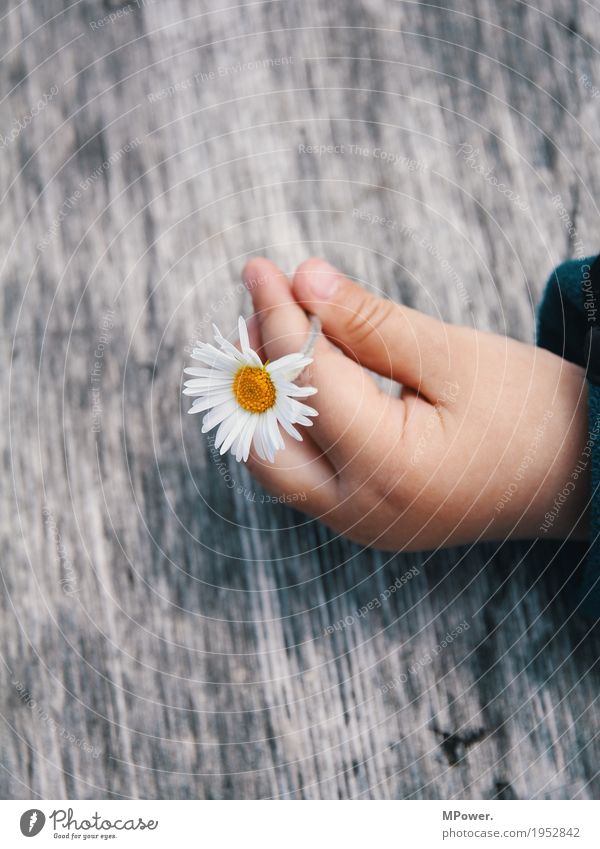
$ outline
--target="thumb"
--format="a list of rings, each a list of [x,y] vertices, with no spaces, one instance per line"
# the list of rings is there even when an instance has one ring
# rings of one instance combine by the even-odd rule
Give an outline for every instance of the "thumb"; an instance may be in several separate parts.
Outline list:
[[[436,397],[448,376],[450,361],[450,351],[447,325],[424,314],[374,295],[348,278],[324,260],[312,258],[299,265],[293,280],[293,294],[304,309],[320,318],[324,332],[334,344],[365,367],[416,390],[431,400]]]

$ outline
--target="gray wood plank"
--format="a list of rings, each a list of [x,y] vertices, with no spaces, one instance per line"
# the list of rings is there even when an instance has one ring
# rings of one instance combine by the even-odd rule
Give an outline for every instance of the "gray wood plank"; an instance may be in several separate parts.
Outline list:
[[[434,315],[533,340],[535,305],[550,268],[570,254],[597,251],[598,16],[591,4],[552,0],[539,4],[470,1],[440,5],[384,0],[190,4],[177,0],[123,4],[89,0],[67,5],[33,1],[4,4],[0,38],[2,356],[2,524],[0,797],[290,798],[598,798],[598,637],[571,616],[567,595],[573,552],[553,562],[553,548],[520,544],[392,556],[359,549],[285,506],[266,504],[245,471],[230,464],[231,489],[179,395],[186,347],[216,319],[226,329],[249,305],[238,278],[246,257],[264,252],[289,271],[310,254],[321,254],[367,284]],[[389,601],[361,616],[357,613],[412,568],[415,573]],[[526,204],[524,210],[471,167],[473,162],[493,171]],[[308,154],[300,145],[338,145],[338,153]],[[572,234],[551,199],[559,194],[574,226]],[[387,227],[359,220],[359,212],[386,217]],[[439,644],[464,621],[469,626],[443,649]],[[475,150],[471,166],[458,147],[464,142]]]

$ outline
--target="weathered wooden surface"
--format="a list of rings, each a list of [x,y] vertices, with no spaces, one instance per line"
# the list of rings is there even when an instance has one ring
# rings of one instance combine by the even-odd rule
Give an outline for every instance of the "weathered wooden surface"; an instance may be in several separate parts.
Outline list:
[[[0,793],[1,797],[346,798],[591,798],[599,793],[598,639],[571,616],[565,595],[574,554],[557,566],[546,546],[504,545],[389,558],[346,543],[284,506],[268,504],[242,469],[220,470],[179,392],[186,347],[216,317],[225,329],[248,303],[237,282],[245,258],[263,252],[290,271],[309,254],[323,254],[352,275],[425,311],[532,340],[535,305],[548,272],[561,258],[598,249],[598,13],[590,3],[555,0],[536,3],[455,1],[454,8],[388,0],[226,3],[222,2],[58,3],[27,0],[2,7],[0,133],[3,421]],[[416,573],[389,599],[360,617],[359,611],[413,567]],[[490,168],[525,207],[476,170]],[[470,627],[436,653],[443,637],[465,620]],[[341,146],[323,154],[309,153],[299,145]]]

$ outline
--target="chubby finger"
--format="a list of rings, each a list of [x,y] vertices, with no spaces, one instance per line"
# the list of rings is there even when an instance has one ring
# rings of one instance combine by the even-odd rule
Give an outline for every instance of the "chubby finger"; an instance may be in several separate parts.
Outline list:
[[[412,388],[430,400],[435,399],[448,376],[450,364],[450,351],[447,326],[431,317],[372,294],[322,259],[312,258],[302,263],[295,273],[292,284],[294,296],[303,307],[320,318],[324,333],[345,352],[366,367]]]
[[[266,258],[259,257],[249,260],[242,272],[242,279],[252,298],[256,323],[259,329],[264,355],[271,361],[288,354],[300,351],[305,343],[310,327],[310,322],[305,311],[301,308],[291,293],[290,281],[281,269]]]

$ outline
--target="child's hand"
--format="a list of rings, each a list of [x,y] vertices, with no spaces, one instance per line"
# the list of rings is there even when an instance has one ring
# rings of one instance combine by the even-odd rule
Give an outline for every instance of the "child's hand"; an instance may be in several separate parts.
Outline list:
[[[267,359],[301,350],[310,324],[304,311],[320,316],[323,332],[314,352],[314,362],[299,379],[318,388],[310,403],[320,411],[312,428],[304,428],[302,444],[286,437],[286,450],[278,453],[273,466],[252,455],[248,464],[253,475],[274,494],[302,498],[302,509],[359,543],[390,549],[424,549],[482,539],[552,537],[585,536],[590,483],[587,441],[587,387],[582,369],[546,351],[503,337],[447,324],[369,293],[320,259],[311,259],[301,264],[291,283],[271,261],[253,258],[244,269],[243,278],[252,295],[256,315],[254,344]],[[380,390],[365,368],[394,379],[404,387],[399,399]]]

